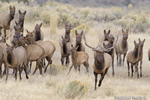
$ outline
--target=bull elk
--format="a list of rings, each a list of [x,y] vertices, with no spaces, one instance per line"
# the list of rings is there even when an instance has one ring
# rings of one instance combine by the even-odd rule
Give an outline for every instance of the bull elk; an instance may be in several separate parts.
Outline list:
[[[112,64],[112,60],[111,56],[107,53],[104,52],[109,52],[113,47],[106,49],[101,46],[96,47],[96,48],[90,46],[86,43],[86,39],[84,34],[83,40],[84,38],[85,44],[86,46],[90,48],[94,51],[94,67],[93,65],[94,70],[95,82],[95,89],[96,91],[97,79],[97,75],[100,74],[101,74],[101,76],[98,86],[100,87],[102,82],[104,78],[104,77],[108,71],[110,67]]]

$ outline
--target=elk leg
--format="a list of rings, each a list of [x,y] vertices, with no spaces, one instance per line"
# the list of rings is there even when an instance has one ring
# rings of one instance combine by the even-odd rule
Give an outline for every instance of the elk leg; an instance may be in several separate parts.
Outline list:
[[[117,64],[118,67],[118,53],[116,52]]]
[[[22,69],[20,68],[19,67],[19,72],[20,80],[22,80],[21,73],[22,73]]]
[[[45,69],[44,68],[44,72],[45,74],[50,63],[48,61],[48,63]]]
[[[126,52],[123,57],[123,67],[124,65],[125,58],[126,56]]]
[[[69,74],[73,66],[73,64],[72,64],[69,70],[67,76]]]
[[[107,73],[108,69],[109,68],[107,68],[104,73],[101,74],[101,78],[100,79],[98,87],[99,86],[100,87],[106,73]]]
[[[132,73],[131,77],[133,77],[133,71],[134,73],[133,66],[131,63],[131,69]]]
[[[2,35],[1,30],[2,28],[0,26],[0,37]]]
[[[78,67],[79,75],[80,73],[80,64]]]
[[[96,91],[97,79],[97,74],[98,73],[94,72],[95,80],[95,89]]]
[[[89,73],[89,69],[88,71],[89,66],[88,62],[85,62],[84,65],[86,68],[87,73]]]
[[[31,73],[32,62],[31,60],[30,65],[29,73],[30,71]]]
[[[135,66],[137,73],[137,78],[139,78],[138,66],[138,64],[135,65]]]
[[[40,62],[36,61],[36,67],[32,75],[34,75],[37,70],[38,69],[39,63]]]
[[[26,75],[26,79],[30,78],[28,77],[27,68],[27,64],[25,65],[24,63],[24,70]]]
[[[2,61],[0,64],[0,78],[2,78]]]
[[[142,59],[140,62],[140,77],[142,77]]]
[[[66,65],[70,64],[69,63],[69,56],[67,56],[66,59]]]
[[[3,75],[7,74],[6,73],[6,70],[7,68],[5,63],[4,68]]]
[[[130,66],[128,61],[127,60],[128,70],[128,78],[130,75]]]
[[[43,66],[44,64],[43,69],[45,67],[46,63],[45,64],[45,59],[46,58],[42,59],[43,64],[42,62]]]
[[[122,58],[121,60],[121,54],[119,54],[119,65],[121,68],[121,62]]]
[[[63,66],[64,64],[64,57],[61,56],[61,62]]]
[[[17,65],[15,76],[15,80],[17,80],[17,77],[18,67]]]
[[[6,29],[4,27],[4,33],[6,38]]]
[[[42,74],[42,66],[43,64],[39,62],[39,69],[41,76]]]
[[[112,74],[114,77],[115,72],[114,74],[114,60],[112,60]]]
[[[6,76],[6,80],[7,82],[9,71],[9,67],[7,67],[7,69],[6,73],[7,71]]]

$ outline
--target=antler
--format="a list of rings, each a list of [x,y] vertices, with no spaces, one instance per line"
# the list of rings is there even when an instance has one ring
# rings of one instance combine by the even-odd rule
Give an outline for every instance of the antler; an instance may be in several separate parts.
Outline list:
[[[90,48],[94,50],[96,48],[89,46],[86,42],[85,34],[84,32],[83,39],[85,41],[85,45]]]

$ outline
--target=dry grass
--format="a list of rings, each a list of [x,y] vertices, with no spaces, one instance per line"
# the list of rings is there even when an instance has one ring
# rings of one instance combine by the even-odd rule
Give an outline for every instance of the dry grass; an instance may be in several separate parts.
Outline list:
[[[82,65],[81,68],[81,75],[79,75],[79,73],[74,71],[74,68],[68,76],[66,75],[68,71],[69,67],[65,70],[61,71],[55,75],[47,73],[42,75],[39,75],[39,71],[37,71],[35,75],[29,75],[29,80],[25,79],[25,74],[23,73],[22,77],[24,78],[20,82],[18,78],[17,82],[12,75],[9,75],[9,77],[7,83],[5,83],[5,77],[3,77],[0,81],[0,100],[66,100],[65,95],[65,87],[67,87],[70,82],[76,80],[81,82],[82,83],[86,84],[88,90],[81,98],[77,97],[73,99],[78,100],[78,99],[87,100],[98,100],[102,99],[109,100],[114,100],[115,96],[146,96],[148,100],[149,100],[150,96],[150,75],[149,71],[150,71],[148,58],[147,53],[149,48],[150,40],[150,34],[146,33],[138,34],[129,33],[129,40],[128,38],[129,46],[129,51],[133,50],[134,45],[133,42],[134,40],[138,40],[138,38],[144,39],[145,38],[146,39],[144,47],[143,69],[143,77],[139,79],[136,78],[136,73],[134,73],[134,77],[132,78],[127,76],[127,67],[126,62],[124,67],[117,67],[116,64],[116,56],[115,59],[115,75],[116,76],[112,77],[112,69],[110,68],[108,73],[104,79],[101,87],[94,91],[94,79],[93,70],[92,66],[94,61],[93,58],[93,51],[86,47],[86,52],[88,52],[90,58],[89,59],[90,66],[89,70],[90,72],[89,77],[86,73],[85,75],[86,70]],[[114,26],[112,22],[108,23],[99,23],[91,28],[90,29],[86,35],[87,40],[89,44],[93,46],[97,46],[99,42],[103,39],[103,31],[104,29],[108,30],[110,29],[112,34],[116,37],[120,32],[119,30],[117,33],[117,29],[121,30],[121,28],[119,27]],[[50,34],[50,27],[48,26],[42,26],[42,32],[43,30],[45,36],[45,40],[49,40],[53,42],[56,46],[56,50],[53,57],[53,64],[60,65],[61,65],[60,60],[60,49],[58,41],[59,41],[60,35],[64,34],[64,29],[57,29],[56,34]],[[25,24],[25,28],[23,29],[28,29],[29,31],[33,31],[36,24],[41,22],[36,22],[28,23],[30,22],[26,23]],[[32,72],[35,66],[35,62],[33,67],[32,68]],[[108,9],[101,9],[102,11],[105,10],[110,10]],[[48,72],[50,72],[50,70],[48,67]],[[8,42],[9,44],[9,39]]]

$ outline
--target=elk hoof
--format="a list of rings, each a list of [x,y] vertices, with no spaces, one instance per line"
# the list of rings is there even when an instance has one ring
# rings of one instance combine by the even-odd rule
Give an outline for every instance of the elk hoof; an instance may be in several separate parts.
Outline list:
[[[100,87],[101,86],[101,82],[97,85]]]
[[[139,76],[142,77],[142,74]]]
[[[27,79],[30,77],[26,76]]]

